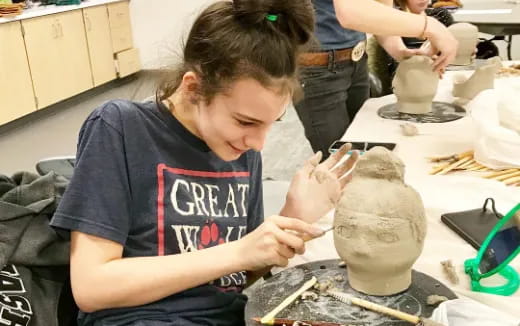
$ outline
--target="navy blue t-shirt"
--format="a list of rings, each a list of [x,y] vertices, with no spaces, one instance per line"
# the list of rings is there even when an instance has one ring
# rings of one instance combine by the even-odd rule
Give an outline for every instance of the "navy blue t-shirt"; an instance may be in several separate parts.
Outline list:
[[[361,32],[356,31],[349,29],[343,28],[337,19],[333,2],[333,0],[312,0],[315,11],[316,17],[315,35],[319,42],[321,50],[335,50],[354,47],[357,43],[366,39],[366,34]]]
[[[135,257],[179,254],[199,250],[239,239],[256,228],[263,220],[261,173],[261,157],[259,152],[248,151],[235,161],[227,162],[217,157],[202,140],[192,134],[160,103],[153,101],[141,103],[119,100],[106,103],[92,113],[81,127],[74,175],[50,224],[60,229],[74,230],[111,240],[124,245],[123,257]],[[79,325],[141,325],[144,319],[147,325],[244,325],[244,310],[247,299],[241,292],[246,282],[246,272],[238,271],[213,282],[165,298],[153,303],[132,308],[108,309],[88,314],[80,312]]]

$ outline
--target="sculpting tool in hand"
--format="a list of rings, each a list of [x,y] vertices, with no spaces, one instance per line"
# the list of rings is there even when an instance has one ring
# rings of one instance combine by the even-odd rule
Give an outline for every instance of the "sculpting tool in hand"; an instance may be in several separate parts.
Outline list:
[[[299,320],[295,320],[280,318],[276,318],[271,322],[273,323],[263,324],[266,325],[280,326],[285,325],[289,326],[294,325],[300,325],[321,326],[349,326],[349,325],[332,322],[318,321]],[[257,318],[253,318],[251,319],[257,322],[257,323],[261,323],[261,318],[255,317]]]
[[[344,303],[356,305],[373,311],[391,316],[397,318],[401,320],[407,321],[417,326],[444,326],[443,324],[424,318],[413,315],[397,310],[380,305],[369,301],[354,297],[354,296],[346,293],[333,290],[328,290],[327,293],[333,297]]]
[[[316,237],[312,237],[312,236],[308,234],[304,234],[302,238],[304,241],[305,242],[312,240],[318,238]],[[325,235],[325,233],[326,233],[333,230],[334,228],[334,226],[331,226],[323,230],[324,232],[321,236]]]

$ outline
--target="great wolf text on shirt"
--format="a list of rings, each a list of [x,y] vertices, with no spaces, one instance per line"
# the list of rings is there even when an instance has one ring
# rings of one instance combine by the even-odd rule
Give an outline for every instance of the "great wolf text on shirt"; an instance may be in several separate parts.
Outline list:
[[[249,193],[249,172],[216,172],[196,171],[171,168],[164,165],[158,165],[158,225],[159,253],[186,253],[241,239],[247,232],[248,205]],[[217,286],[229,290],[243,287],[246,282],[246,272],[239,272],[224,277],[212,283]]]

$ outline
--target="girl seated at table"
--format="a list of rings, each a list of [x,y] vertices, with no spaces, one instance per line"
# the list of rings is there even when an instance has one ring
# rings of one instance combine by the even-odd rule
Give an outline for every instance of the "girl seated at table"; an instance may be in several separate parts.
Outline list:
[[[321,154],[317,153],[295,176],[280,214],[264,219],[262,197],[262,162],[260,153],[270,128],[288,109],[296,80],[296,55],[311,38],[314,25],[313,9],[310,0],[288,0],[256,1],[214,1],[196,20],[185,44],[183,62],[158,91],[156,99],[142,103],[120,100],[109,101],[91,113],[80,130],[76,164],[71,181],[51,222],[54,227],[70,231],[71,239],[70,263],[72,288],[75,300],[81,310],[78,321],[79,326],[245,325],[244,310],[248,298],[241,291],[274,266],[286,266],[290,258],[305,251],[305,239],[321,236],[324,231],[311,224],[333,208],[349,178],[343,175],[352,167],[358,153],[336,166],[349,150],[349,145],[320,164]]]

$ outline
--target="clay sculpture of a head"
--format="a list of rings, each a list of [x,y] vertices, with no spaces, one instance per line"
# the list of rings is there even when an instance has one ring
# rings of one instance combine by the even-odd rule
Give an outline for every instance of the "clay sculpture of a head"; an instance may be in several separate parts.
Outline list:
[[[426,232],[426,220],[424,208],[420,195],[412,188],[404,183],[404,166],[401,160],[390,151],[382,147],[375,147],[361,157],[354,172],[352,180],[346,188],[335,211],[334,222],[334,244],[339,255],[346,264],[350,286],[354,289],[365,294],[382,296],[395,294],[406,290],[411,284],[411,274],[412,266],[422,251]]]
[[[431,112],[432,108],[432,102],[437,90],[439,79],[438,74],[432,70],[432,59],[425,56],[414,56],[400,62],[392,83],[393,91],[397,98],[397,107],[399,112],[413,114],[425,114]]]
[[[458,40],[459,45],[456,56],[455,61],[451,64],[458,65],[469,65],[473,63],[475,55],[476,48],[478,41],[478,28],[474,25],[467,23],[457,23],[449,26],[448,28],[456,39]]]

